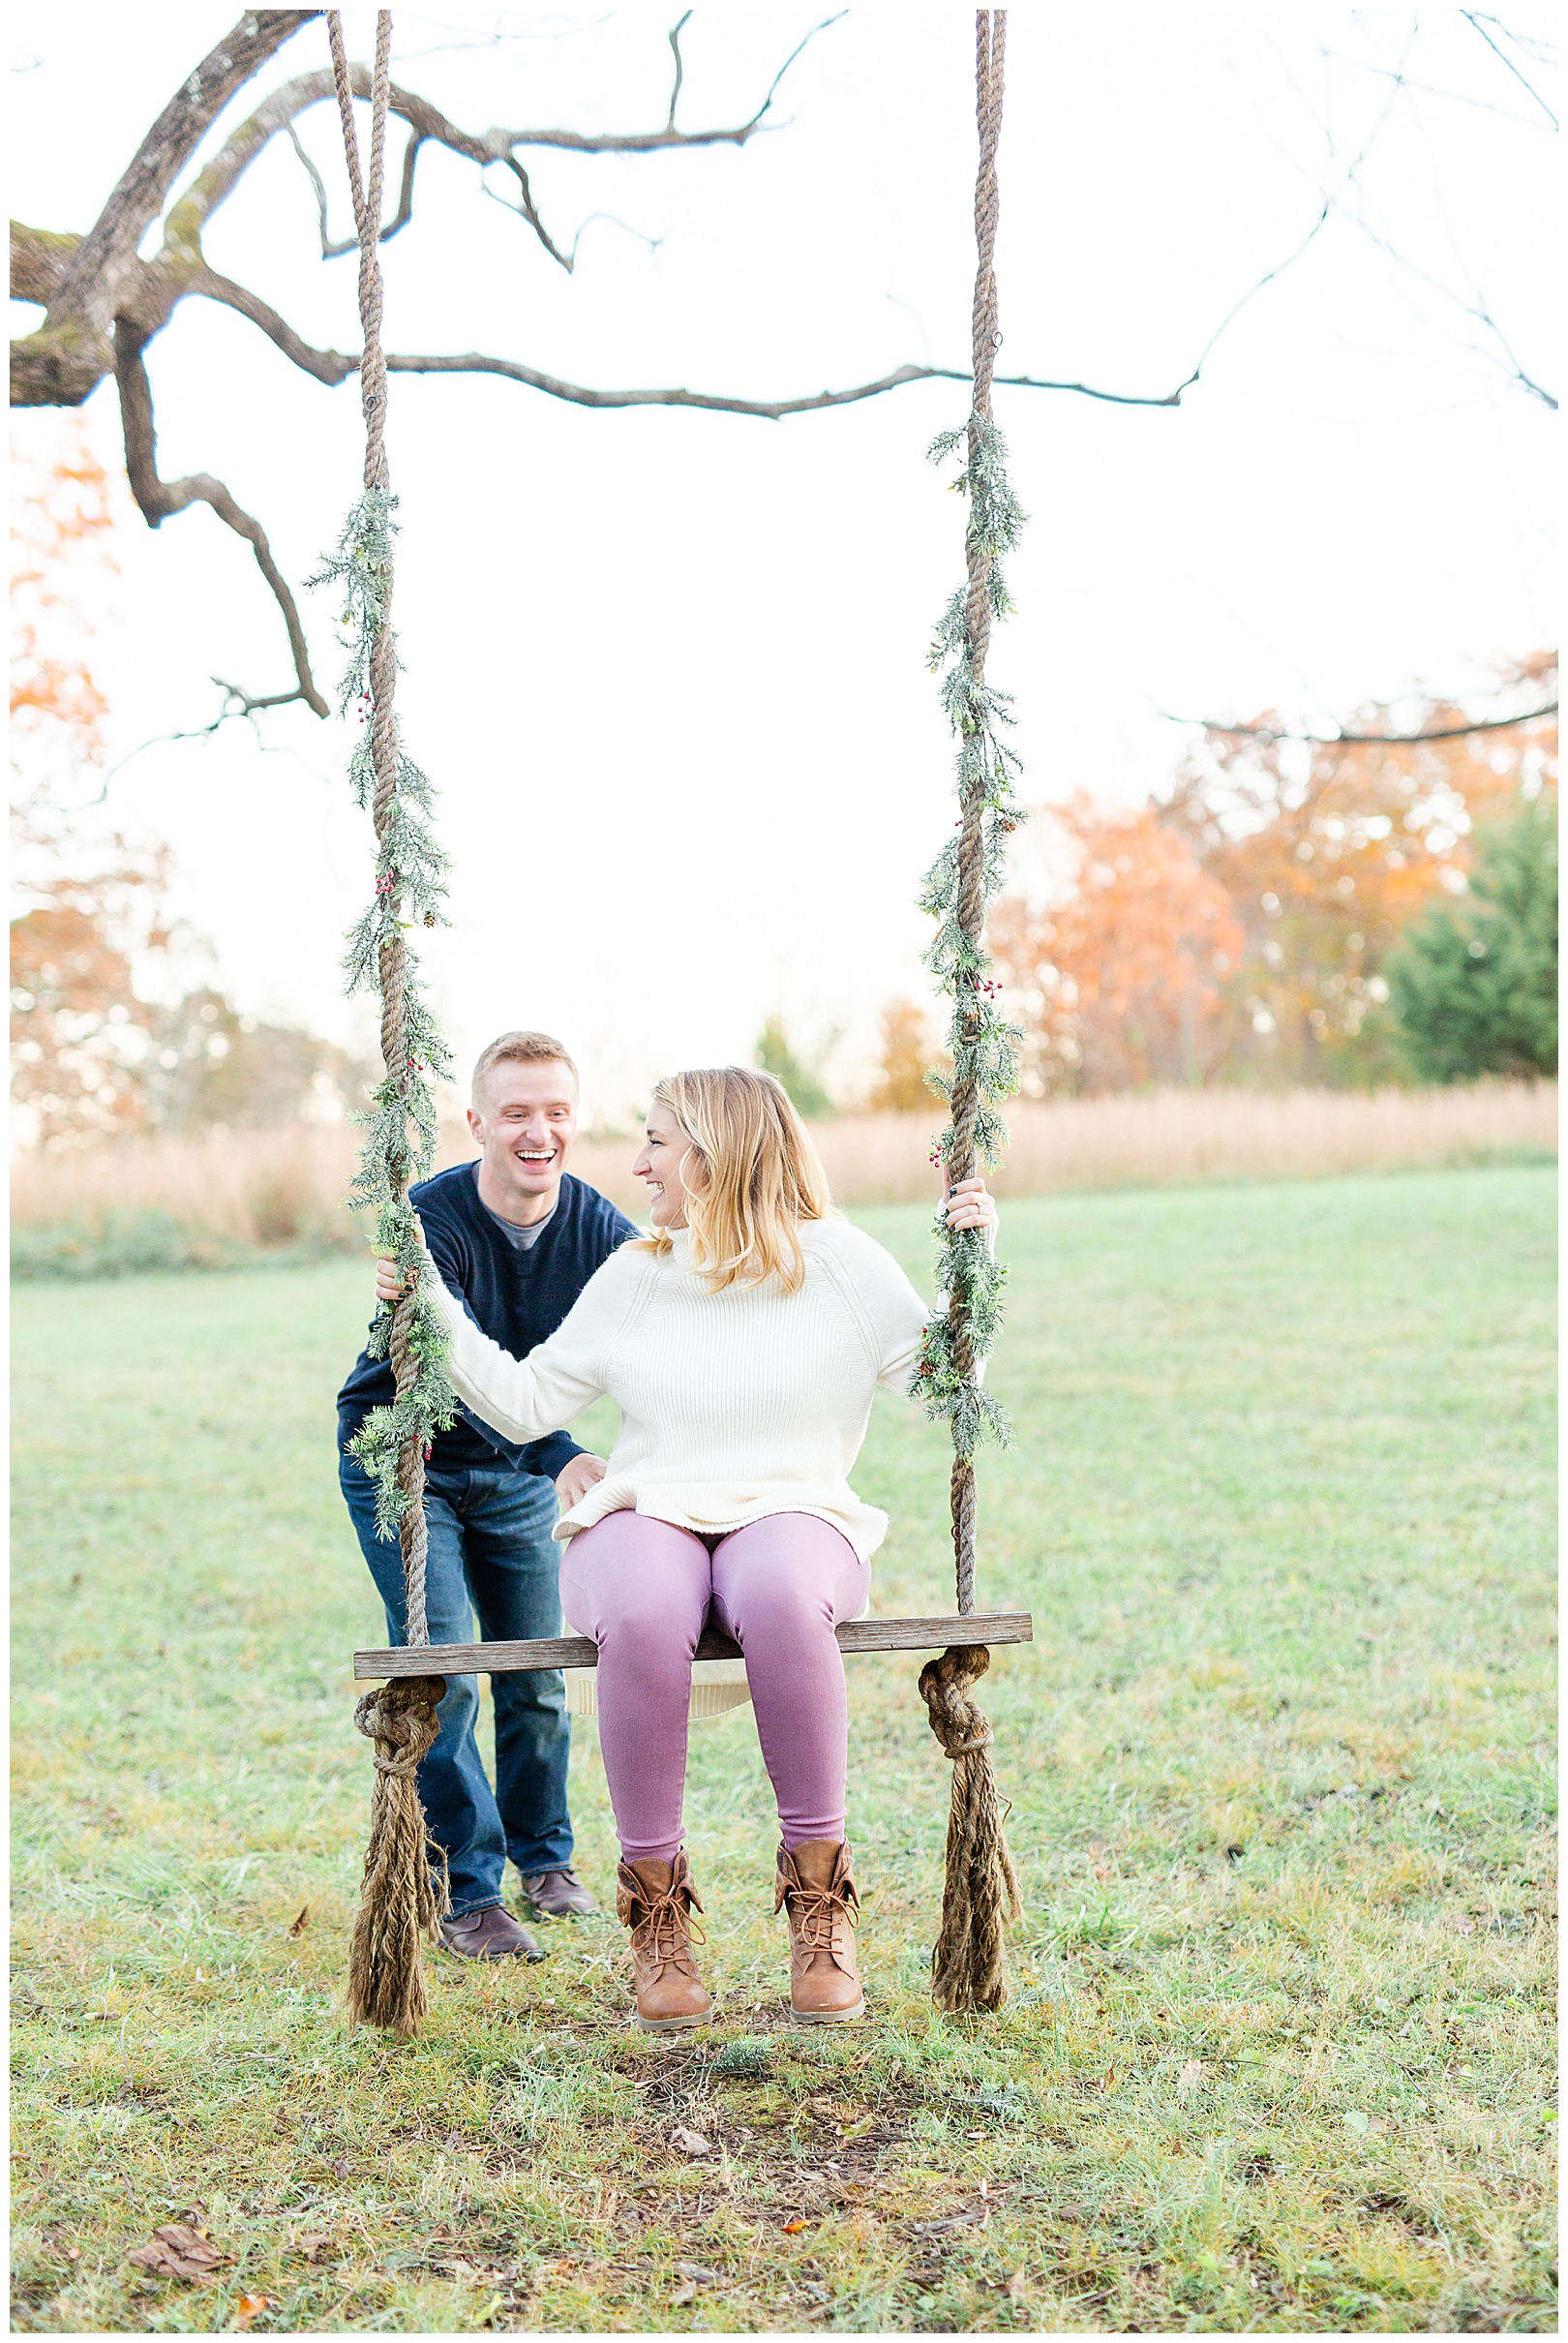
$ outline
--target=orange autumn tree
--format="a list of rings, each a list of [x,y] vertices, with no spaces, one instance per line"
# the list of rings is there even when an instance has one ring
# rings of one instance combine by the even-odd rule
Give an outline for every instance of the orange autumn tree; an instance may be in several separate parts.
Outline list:
[[[1063,900],[1037,906],[1017,897],[1001,898],[988,922],[988,944],[1024,1024],[1024,1087],[1038,1096],[1059,1091],[1097,1092],[1161,1083],[1195,1083],[1215,1079],[1230,1046],[1226,984],[1243,951],[1243,931],[1225,888],[1205,870],[1190,843],[1151,805],[1127,814],[1108,812],[1081,794],[1048,812],[1068,840],[1075,869],[1070,891]]]
[[[1184,763],[1161,819],[1184,839],[1205,871],[1228,895],[1246,938],[1227,989],[1233,1037],[1229,1064],[1295,1082],[1357,1082],[1402,1078],[1406,1069],[1387,1002],[1383,964],[1402,927],[1436,898],[1463,893],[1474,826],[1520,795],[1555,785],[1555,719],[1549,715],[1500,729],[1414,742],[1381,739],[1309,745],[1268,736],[1266,715],[1256,736],[1212,731]],[[1439,733],[1463,725],[1469,711],[1431,699],[1399,708],[1366,706],[1343,725],[1347,734]],[[1539,653],[1499,676],[1498,692],[1528,710],[1555,701],[1556,655]]]
[[[926,1010],[905,996],[888,1003],[882,1012],[878,1071],[865,1104],[876,1112],[909,1112],[935,1111],[935,1094],[925,1077],[937,1053],[932,1043],[930,1019]],[[951,1064],[944,1051],[941,1056],[945,1071]]]
[[[1037,1094],[1223,1080],[1364,1084],[1410,1077],[1392,1013],[1382,965],[1404,926],[1438,898],[1463,894],[1476,826],[1519,798],[1556,787],[1555,718],[1546,714],[1480,732],[1462,730],[1474,712],[1430,699],[1359,710],[1344,732],[1378,738],[1298,743],[1267,715],[1246,729],[1210,731],[1180,767],[1170,798],[1122,814],[1080,796],[1043,812],[1067,845],[1072,875],[1045,902],[1004,897],[991,915],[990,941],[1025,1033],[1025,1084]],[[1528,713],[1555,703],[1556,657],[1543,652],[1499,675],[1498,695]],[[1400,740],[1390,734],[1453,732],[1451,739]]]

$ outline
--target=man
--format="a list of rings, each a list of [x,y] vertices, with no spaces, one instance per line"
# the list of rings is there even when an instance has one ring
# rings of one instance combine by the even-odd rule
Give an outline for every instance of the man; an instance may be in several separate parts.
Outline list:
[[[537,1032],[507,1032],[485,1049],[474,1070],[467,1122],[480,1156],[412,1188],[430,1252],[445,1283],[482,1330],[519,1356],[554,1332],[600,1263],[638,1232],[600,1193],[564,1172],[578,1120],[578,1071],[560,1043]],[[431,1835],[448,1858],[452,1907],[441,1932],[448,1950],[467,1959],[543,1958],[537,1939],[507,1911],[501,1896],[507,1857],[522,1874],[525,1902],[534,1914],[558,1919],[598,1909],[574,1872],[566,1792],[569,1731],[559,1672],[505,1674],[493,1679],[497,1774],[493,1790],[476,1746],[477,1678],[449,1677],[434,1744],[417,1777]],[[559,1635],[558,1505],[572,1506],[606,1469],[563,1433],[515,1447],[462,1411],[454,1427],[435,1439],[427,1467],[428,1616],[432,1642],[471,1641],[475,1614],[483,1641]],[[373,1484],[346,1447],[371,1409],[394,1397],[391,1365],[361,1354],[339,1395],[340,1479],[360,1544],[385,1606],[391,1641],[405,1640],[405,1601],[400,1545],[377,1537]]]

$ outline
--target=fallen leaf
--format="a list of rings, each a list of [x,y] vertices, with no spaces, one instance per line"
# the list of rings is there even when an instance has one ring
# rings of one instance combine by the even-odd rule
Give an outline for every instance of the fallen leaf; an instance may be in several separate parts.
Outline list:
[[[798,2235],[807,2230],[809,2223],[803,2219],[794,2219],[783,2224],[783,2235]]]
[[[206,2234],[183,2222],[163,2224],[146,2243],[127,2256],[130,2263],[156,2275],[200,2281],[208,2280],[217,2269],[232,2258],[210,2240]]]
[[[1027,2285],[1026,2271],[1021,2267],[1010,2274],[1004,2283],[1002,2291],[1009,2297],[1017,2300],[1024,2295]]]
[[[298,1937],[303,1933],[309,1922],[310,1908],[307,1903],[288,1927],[287,1932],[290,1937]]]
[[[263,2294],[245,2294],[240,2297],[235,2308],[235,2329],[248,2332],[257,2316],[265,2310],[275,2306],[274,2299]]]
[[[695,2300],[698,2290],[694,2283],[686,2282],[677,2289],[671,2297],[673,2305],[684,2307],[689,2305]]]
[[[1344,2125],[1355,2134],[1364,2135],[1368,2133],[1372,2121],[1367,2114],[1360,2111],[1349,2111],[1343,2116]]]
[[[304,2236],[297,2241],[294,2250],[309,2262],[317,2263],[325,2260],[336,2251],[336,2239],[332,2236],[321,2234]]]
[[[1191,2058],[1185,2063],[1178,2078],[1178,2089],[1184,2096],[1193,2091],[1203,2080],[1205,2069],[1201,2059]]]
[[[670,2145],[677,2152],[687,2157],[700,2158],[710,2156],[714,2151],[712,2143],[703,2134],[683,2126],[676,2126],[670,2137]]]
[[[696,2286],[720,2283],[720,2274],[704,2267],[678,2260],[673,2266],[677,2275]]]

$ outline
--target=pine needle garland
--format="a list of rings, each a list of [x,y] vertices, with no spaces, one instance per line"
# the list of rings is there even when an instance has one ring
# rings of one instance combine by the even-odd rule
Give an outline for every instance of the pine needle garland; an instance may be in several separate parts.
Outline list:
[[[340,696],[340,715],[357,714],[363,729],[349,761],[348,777],[356,804],[376,816],[377,847],[372,901],[348,933],[344,964],[348,995],[372,993],[388,1009],[382,978],[396,962],[407,1062],[391,1066],[372,1091],[369,1112],[354,1117],[364,1134],[347,1202],[374,1214],[377,1244],[407,1277],[423,1257],[407,1188],[433,1169],[437,1135],[436,1084],[451,1073],[450,1055],[417,971],[411,938],[419,928],[445,924],[446,859],[430,830],[435,797],[430,779],[398,743],[395,782],[377,806],[377,779],[373,752],[373,656],[392,631],[388,620],[397,499],[380,487],[366,488],[312,585],[337,587],[344,594],[342,625],[348,655]],[[416,1438],[424,1448],[456,1418],[444,1369],[447,1336],[433,1303],[416,1290],[407,1321],[408,1350],[418,1371],[391,1405],[374,1409],[348,1445],[376,1485],[378,1531],[393,1538],[409,1502],[398,1479],[399,1451]],[[394,1310],[382,1304],[367,1346],[372,1356],[387,1356]]]
[[[980,826],[980,907],[994,897],[1004,878],[1008,838],[1024,816],[1012,787],[1022,763],[1002,735],[1011,721],[1010,698],[987,683],[973,661],[966,624],[966,587],[956,590],[938,623],[927,664],[940,675],[943,707],[959,745],[955,767],[960,822],[922,880],[919,906],[939,924],[924,959],[952,1004],[948,1035],[953,1073],[927,1075],[930,1085],[949,1099],[969,1090],[974,1100],[967,1144],[952,1118],[937,1143],[936,1158],[951,1175],[964,1176],[976,1156],[993,1169],[1009,1136],[997,1105],[1017,1090],[1019,1028],[1001,1013],[990,958],[960,902],[959,830],[977,816]],[[964,464],[951,487],[969,501],[966,552],[983,564],[989,613],[1000,621],[1012,611],[1001,562],[1016,543],[1024,517],[1007,476],[1005,441],[990,415],[976,411],[964,430],[944,431],[931,445],[929,459],[940,464],[964,448]],[[987,1436],[1006,1445],[1011,1434],[1005,1413],[956,1356],[954,1317],[947,1312],[929,1320],[912,1388],[933,1419],[948,1422],[958,1459],[967,1464]],[[950,1231],[943,1212],[936,1221],[938,1286],[949,1297],[959,1296],[969,1351],[977,1364],[992,1350],[1000,1324],[1007,1272],[992,1257],[980,1231]]]

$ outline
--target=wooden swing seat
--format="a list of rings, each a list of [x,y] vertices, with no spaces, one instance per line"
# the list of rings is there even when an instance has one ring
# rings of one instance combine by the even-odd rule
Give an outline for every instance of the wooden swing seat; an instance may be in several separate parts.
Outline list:
[[[492,1674],[596,1667],[598,1648],[589,1637],[570,1636],[558,1638],[362,1650],[354,1653],[353,1673],[356,1681],[480,1673]],[[841,1650],[847,1655],[882,1651],[914,1651],[1032,1642],[1032,1614],[1010,1611],[932,1617],[868,1618],[839,1625],[834,1631]],[[742,1658],[739,1645],[710,1626],[698,1641],[695,1658],[706,1660]]]

